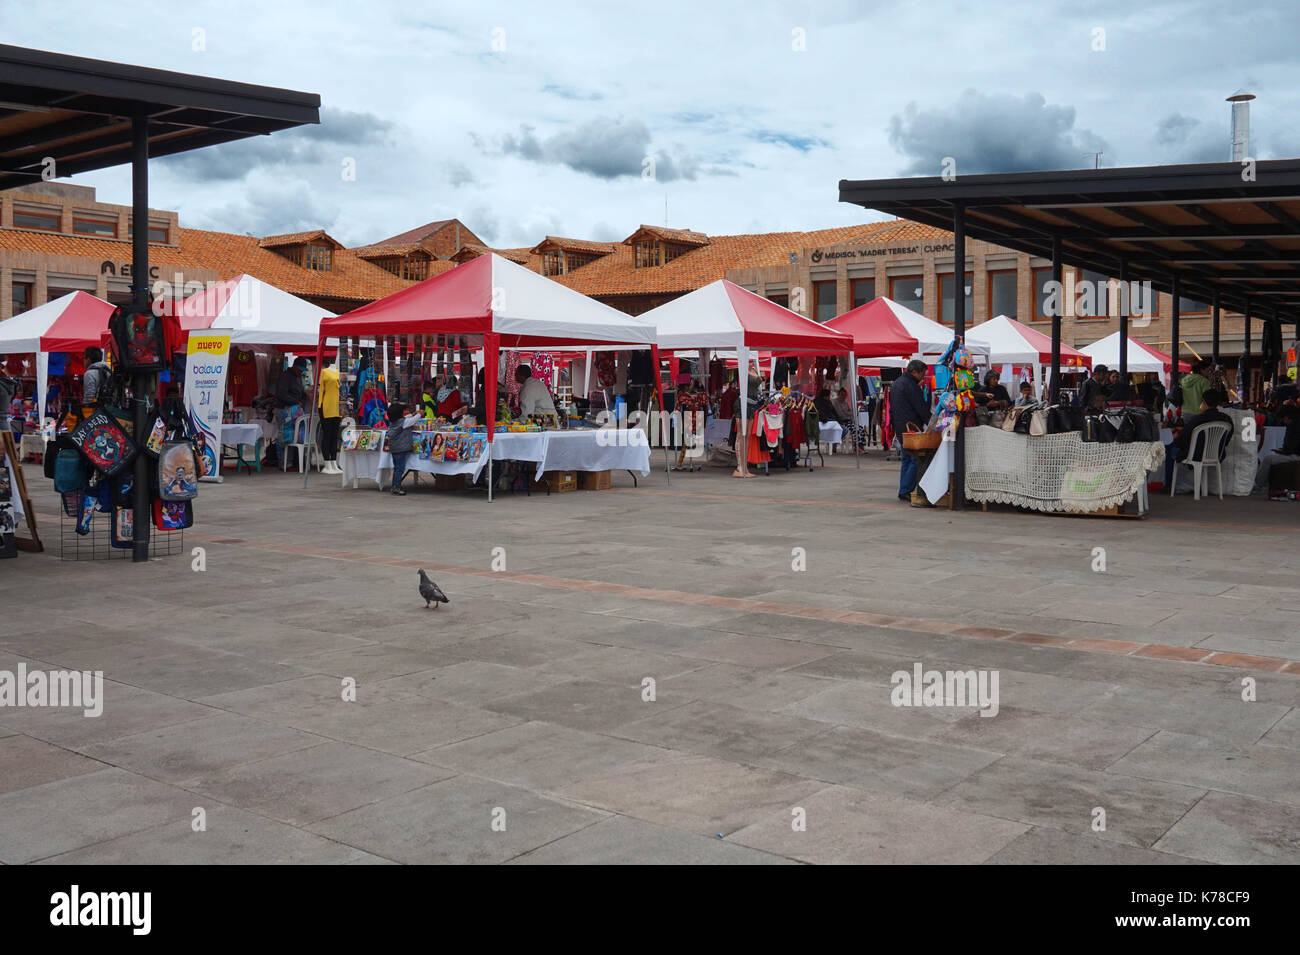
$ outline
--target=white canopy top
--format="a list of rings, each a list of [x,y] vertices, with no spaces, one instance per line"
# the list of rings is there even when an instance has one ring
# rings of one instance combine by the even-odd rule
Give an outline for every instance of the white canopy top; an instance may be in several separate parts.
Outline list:
[[[1139,342],[1130,337],[1127,341],[1127,370],[1131,373],[1162,373],[1166,368],[1166,361],[1158,355],[1154,355]],[[1120,367],[1119,331],[1110,335],[1080,349],[1092,358],[1094,365],[1103,364],[1112,370]]]
[[[194,331],[208,330],[230,331],[232,343],[290,346],[313,347],[317,344],[321,319],[333,317],[333,313],[247,274],[242,274],[189,297],[177,306],[176,312],[184,329]]]

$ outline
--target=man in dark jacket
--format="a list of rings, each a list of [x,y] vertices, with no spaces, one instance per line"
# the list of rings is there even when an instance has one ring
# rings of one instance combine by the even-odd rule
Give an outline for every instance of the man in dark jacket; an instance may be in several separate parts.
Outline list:
[[[925,398],[919,383],[927,372],[927,365],[918,359],[912,359],[904,372],[891,386],[890,397],[890,418],[893,431],[900,436],[907,432],[909,423],[915,425],[917,430],[923,430],[929,422],[930,414],[929,402]],[[907,500],[918,481],[918,462],[916,457],[906,450],[902,450],[898,499]]]

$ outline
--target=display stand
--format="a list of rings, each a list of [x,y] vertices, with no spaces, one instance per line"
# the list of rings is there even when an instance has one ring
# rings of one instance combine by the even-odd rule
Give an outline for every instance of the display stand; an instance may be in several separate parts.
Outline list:
[[[12,431],[5,429],[0,435],[0,451],[10,467],[13,478],[13,487],[11,493],[21,501],[26,525],[31,537],[22,537],[15,534],[15,544],[19,550],[30,552],[40,552],[44,549],[37,530],[35,512],[29,496],[22,467],[22,463],[13,439]]]
[[[133,549],[115,547],[111,544],[112,520],[109,512],[98,512],[93,515],[89,532],[83,535],[76,532],[77,520],[69,516],[60,501],[60,559],[64,561],[90,561],[132,558]],[[148,545],[150,559],[179,555],[185,550],[183,529],[164,531],[152,527]]]

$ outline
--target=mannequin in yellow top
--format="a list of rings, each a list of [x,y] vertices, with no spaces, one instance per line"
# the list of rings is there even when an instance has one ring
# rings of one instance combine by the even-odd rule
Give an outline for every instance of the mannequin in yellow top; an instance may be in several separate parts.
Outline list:
[[[324,461],[321,473],[334,474],[341,474],[342,470],[337,463],[337,453],[339,445],[340,408],[339,400],[340,376],[334,359],[326,358],[320,376],[318,406],[321,418],[321,450]]]

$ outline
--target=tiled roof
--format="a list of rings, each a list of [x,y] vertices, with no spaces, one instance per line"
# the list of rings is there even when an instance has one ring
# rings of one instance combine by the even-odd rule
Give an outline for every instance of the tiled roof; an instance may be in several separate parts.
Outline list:
[[[530,249],[497,249],[474,243],[466,243],[460,250],[450,257],[451,261],[462,263],[487,253],[494,253],[519,264],[528,265],[530,258]]]
[[[611,243],[552,236],[548,235],[529,252],[538,253],[551,249],[604,255],[614,251],[617,244]]]
[[[335,248],[343,248],[343,244],[329,236],[323,229],[312,230],[314,231],[268,236],[261,239],[259,245],[264,248],[274,248],[300,244],[310,241],[323,238],[333,244]]]
[[[790,255],[811,247],[824,246],[870,237],[883,228],[895,225],[897,220],[886,223],[874,223],[808,232],[791,232],[709,237],[709,244],[685,253],[661,266],[635,268],[635,248],[625,244],[618,245],[615,251],[565,275],[551,277],[556,281],[584,294],[603,296],[688,292],[725,277],[728,270],[790,264]]]
[[[706,245],[711,241],[708,235],[687,229],[674,229],[643,224],[623,242],[630,243],[639,236],[648,235],[666,241],[681,244],[700,246]]]
[[[420,240],[438,231],[454,220],[449,219],[430,222],[400,234],[381,240],[372,245],[397,245],[418,244]]]
[[[365,302],[375,300],[412,284],[358,257],[348,249],[337,249],[331,255],[331,270],[327,272],[307,269],[264,247],[256,237],[189,229],[176,229],[176,246],[150,245],[150,263],[163,267],[160,274],[170,278],[167,270],[208,269],[223,279],[246,273],[295,295]],[[0,229],[0,249],[89,258],[99,260],[130,261],[130,243],[41,232]]]
[[[871,240],[884,242],[897,241],[951,238],[952,233],[946,230],[908,220],[889,220],[882,223],[872,223],[881,228],[871,235]]]
[[[418,252],[431,255],[427,250],[417,244],[404,244],[402,245],[375,245],[357,248],[351,251],[359,257],[367,260],[403,256]]]

